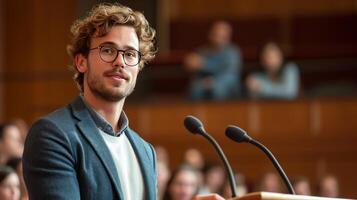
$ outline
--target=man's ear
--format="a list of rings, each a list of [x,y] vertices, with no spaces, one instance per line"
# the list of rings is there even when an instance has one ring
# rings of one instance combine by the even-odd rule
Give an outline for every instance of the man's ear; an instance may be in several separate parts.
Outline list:
[[[88,70],[87,62],[87,58],[86,58],[81,54],[77,54],[74,58],[75,63],[76,67],[79,72],[84,73]]]

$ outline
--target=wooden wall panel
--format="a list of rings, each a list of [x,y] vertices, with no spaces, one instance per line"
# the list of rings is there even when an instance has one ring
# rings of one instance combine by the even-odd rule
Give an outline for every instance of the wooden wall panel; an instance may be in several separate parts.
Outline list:
[[[307,0],[271,0],[267,1],[255,0],[223,0],[218,2],[213,0],[172,0],[170,6],[171,19],[193,19],[200,18],[198,19],[207,18],[236,18],[276,16],[288,17],[292,15],[319,15],[345,13],[355,13],[357,9],[355,0],[341,0],[337,1],[333,0],[317,0],[313,1]]]
[[[355,100],[351,99],[346,101],[342,104],[338,102],[331,100],[332,101],[321,102],[320,106],[321,118],[321,133],[328,134],[336,138],[339,138],[348,136],[357,136],[357,125],[356,121],[357,117],[357,108]]]
[[[3,28],[4,30],[4,24],[5,12],[3,0],[0,0],[0,121],[3,121],[4,113],[4,102],[3,104],[4,98],[4,92],[3,81],[3,77],[2,73],[4,69],[4,51],[5,53],[4,44],[4,33]]]
[[[289,137],[295,138],[296,137],[306,136],[309,135],[310,129],[310,121],[309,104],[304,102],[298,102],[281,102],[278,104],[275,102],[265,102],[260,104],[260,111],[259,120],[261,123],[259,130],[260,134],[265,134],[270,136],[277,135],[282,136],[280,135],[289,134]]]
[[[70,0],[58,1],[33,0],[35,1],[26,0],[24,1],[6,1],[4,7],[6,11],[4,35],[5,39],[5,61],[3,73],[4,99],[3,105],[5,105],[5,119],[10,119],[18,117],[23,118],[30,123],[41,114],[47,113],[52,110],[54,106],[63,105],[65,104],[76,95],[77,91],[71,78],[71,74],[68,70],[69,58],[66,51],[66,46],[69,41],[69,32],[70,26],[74,20],[75,2]]]

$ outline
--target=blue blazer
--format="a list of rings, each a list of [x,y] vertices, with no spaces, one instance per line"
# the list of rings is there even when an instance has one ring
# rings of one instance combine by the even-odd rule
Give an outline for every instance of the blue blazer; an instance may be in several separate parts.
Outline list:
[[[124,199],[120,186],[120,182],[114,162],[108,149],[90,114],[81,98],[79,96],[67,106],[52,113],[39,120],[33,124],[26,139],[23,157],[23,170],[24,178],[28,191],[31,200],[53,199],[74,200],[84,199],[103,200]],[[156,199],[157,186],[156,169],[156,158],[155,153],[151,145],[145,141],[133,131],[128,128],[125,132],[134,150],[139,162],[144,181],[145,189],[145,199],[152,200]]]

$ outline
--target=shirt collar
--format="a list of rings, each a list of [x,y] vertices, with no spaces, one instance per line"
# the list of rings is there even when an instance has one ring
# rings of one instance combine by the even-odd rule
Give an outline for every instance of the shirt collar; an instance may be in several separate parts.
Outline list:
[[[97,127],[98,128],[104,132],[110,135],[115,136],[119,136],[127,129],[128,125],[128,119],[124,111],[122,111],[122,112],[119,119],[118,124],[120,128],[118,132],[116,133],[113,128],[105,118],[91,107],[88,102],[84,99],[83,95],[80,95],[80,96],[89,112]]]

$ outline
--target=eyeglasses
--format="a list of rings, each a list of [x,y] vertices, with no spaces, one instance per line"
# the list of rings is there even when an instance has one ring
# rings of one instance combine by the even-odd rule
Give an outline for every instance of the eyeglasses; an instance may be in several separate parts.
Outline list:
[[[141,58],[141,53],[138,51],[134,49],[120,50],[114,47],[109,46],[99,45],[100,46],[90,49],[91,50],[99,49],[99,53],[100,57],[104,62],[111,63],[115,61],[117,58],[120,51],[123,58],[124,63],[129,66],[135,66],[140,62]]]

